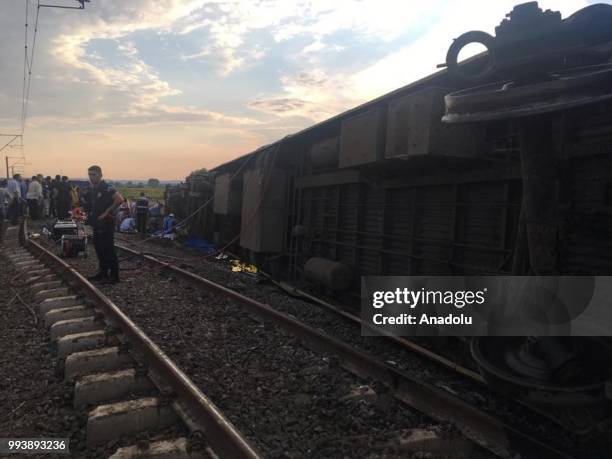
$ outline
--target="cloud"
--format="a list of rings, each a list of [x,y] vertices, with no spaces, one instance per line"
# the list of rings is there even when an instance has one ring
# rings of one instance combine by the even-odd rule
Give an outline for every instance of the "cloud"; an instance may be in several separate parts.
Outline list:
[[[146,124],[211,124],[229,126],[255,126],[261,124],[261,122],[247,117],[238,117],[226,115],[222,113],[206,110],[192,108],[178,107],[172,107],[163,105],[153,108],[146,108],[131,110],[123,113],[105,114],[96,119],[96,123],[101,124],[127,125]]]
[[[362,32],[355,37],[370,36],[380,33],[383,40],[389,40],[400,34],[401,22],[397,18],[407,19],[406,28],[419,26],[414,19],[410,20],[409,13],[413,3],[406,2],[393,9],[375,8],[367,2],[360,2],[351,9],[323,12],[319,21],[303,27],[285,29],[278,39],[286,40],[293,34],[303,33],[309,29],[317,39],[303,49],[300,55],[312,69],[284,75],[280,80],[283,85],[282,90],[266,98],[260,98],[249,104],[250,108],[282,116],[302,116],[317,122],[401,87],[437,71],[436,64],[444,62],[446,52],[453,39],[468,30],[484,30],[494,35],[494,28],[514,6],[515,0],[492,2],[484,0],[476,0],[471,2],[445,2],[435,22],[431,23],[419,36],[400,48],[392,50],[376,61],[355,71],[324,65],[320,58],[322,51],[329,52],[329,46],[323,46],[320,37],[331,34],[335,30],[353,26]],[[551,0],[539,1],[542,8],[561,9],[563,18],[585,6],[587,0],[571,0],[559,5]],[[358,12],[372,15],[363,19],[368,23],[360,28]],[[389,30],[382,32],[385,17],[390,20]],[[289,107],[282,101],[300,101],[300,105],[294,103]],[[347,17],[339,17],[338,11],[348,11]]]
[[[203,144],[221,158],[230,135],[242,140],[231,148],[231,154],[240,154],[239,147],[247,150],[333,116],[436,71],[436,64],[442,62],[453,38],[470,29],[491,32],[517,0],[451,2],[447,0],[412,2],[396,0],[293,0],[106,0],[90,2],[82,13],[47,9],[41,17],[33,75],[28,135],[42,137],[24,142],[42,149],[57,141],[54,152],[78,148],[104,153],[104,138],[110,145],[125,137],[136,131],[131,148],[145,150],[135,142],[159,144],[162,136],[168,136],[168,148],[189,146],[185,132],[201,134],[193,148]],[[6,130],[18,124],[21,101],[23,50],[23,1],[2,1],[0,20],[0,45],[4,58],[0,78],[0,121]],[[565,16],[586,5],[586,0],[539,1],[542,8],[560,9]]]
[[[206,58],[220,63],[219,70],[223,76],[250,64],[252,59],[262,58],[261,53],[249,56],[245,51],[253,45],[247,38],[254,31],[267,31],[278,44],[300,37],[308,37],[313,43],[305,48],[305,52],[315,52],[333,44],[323,44],[326,38],[340,31],[349,31],[360,39],[375,39],[388,42],[437,15],[435,5],[446,3],[441,0],[427,3],[406,2],[401,0],[387,0],[382,6],[379,0],[340,0],[332,3],[320,0],[298,1],[240,0],[230,1],[212,0],[176,23],[174,30],[183,35],[206,32],[207,43],[196,52],[184,54],[184,59],[199,59]],[[335,49],[343,49],[336,45]]]
[[[249,108],[275,114],[284,115],[288,114],[293,115],[302,111],[310,103],[304,100],[293,98],[279,98],[277,99],[267,99],[254,101],[248,104]]]
[[[181,94],[180,90],[173,88],[160,78],[156,70],[139,58],[139,51],[133,42],[123,38],[136,31],[151,28],[162,28],[170,25],[172,17],[176,16],[176,11],[171,8],[159,17],[140,14],[143,22],[136,22],[128,16],[122,16],[115,22],[109,23],[99,18],[74,30],[63,32],[53,40],[53,53],[57,60],[64,65],[72,81],[104,87],[110,90],[126,93],[129,105],[146,106],[157,103],[161,98]],[[104,59],[97,53],[90,54],[86,53],[87,46],[95,40],[108,40],[115,43],[117,52],[123,57],[121,64]],[[178,10],[181,5],[178,1],[168,2]]]
[[[117,127],[128,127],[140,125],[175,125],[220,126],[247,127],[258,126],[263,123],[258,120],[246,117],[229,116],[223,113],[189,107],[179,107],[161,105],[154,107],[133,108],[125,111],[111,112],[98,112],[87,118],[69,117],[34,117],[30,127],[39,128],[72,129],[98,127],[110,126]],[[81,132],[80,135],[89,135],[88,132]],[[99,136],[99,132],[91,135]]]
[[[469,3],[469,8],[462,2],[449,2],[444,14],[434,26],[412,43],[386,56],[374,64],[351,76],[347,82],[355,92],[362,94],[368,99],[379,96],[437,71],[436,65],[445,61],[446,52],[453,39],[470,30],[482,30],[494,35],[494,29],[515,4],[516,0],[508,0],[492,2],[485,0],[476,0]],[[587,5],[586,0],[569,0],[562,3],[546,0],[540,0],[538,5],[543,9],[561,10],[563,18]],[[473,12],[478,11],[478,16]]]
[[[113,140],[117,138],[117,136],[113,134],[102,132],[82,132],[78,135],[87,139],[104,141]]]

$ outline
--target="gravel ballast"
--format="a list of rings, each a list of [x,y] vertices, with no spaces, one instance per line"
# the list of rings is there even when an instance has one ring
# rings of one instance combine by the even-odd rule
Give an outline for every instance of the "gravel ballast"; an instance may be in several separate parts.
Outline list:
[[[459,374],[434,363],[381,337],[362,336],[359,326],[340,317],[336,314],[308,301],[290,296],[278,287],[252,274],[233,272],[230,264],[208,256],[173,247],[164,247],[154,243],[142,243],[132,235],[120,235],[121,242],[134,249],[177,258],[158,259],[177,265],[208,279],[235,290],[249,297],[269,305],[313,327],[321,330],[364,352],[376,356],[390,365],[411,375],[416,378],[446,391],[477,407],[503,419],[510,424],[519,426],[526,431],[531,432],[543,441],[552,443],[563,449],[582,448],[581,440],[569,434],[557,424],[551,420],[531,412],[528,408],[493,393],[481,385]],[[452,353],[459,354],[460,348],[467,349],[467,344],[450,341],[450,345],[456,347]]]
[[[224,413],[266,457],[361,457],[375,455],[410,457],[410,453],[393,447],[396,439],[409,429],[424,428],[438,432],[443,436],[456,434],[450,426],[440,424],[397,402],[382,384],[361,380],[342,368],[333,356],[313,352],[296,339],[283,333],[275,326],[263,324],[226,299],[220,298],[141,261],[122,256],[122,282],[117,285],[100,285],[101,289],[165,351],[219,407]],[[96,271],[97,263],[91,247],[88,259],[79,258],[66,260],[82,272],[89,273]],[[473,457],[488,457],[486,453],[476,450]]]
[[[86,427],[89,407],[82,410],[73,409],[74,383],[64,382],[59,364],[42,319],[33,314],[36,308],[35,299],[23,281],[23,275],[15,270],[11,262],[4,254],[4,249],[0,247],[0,283],[1,287],[0,304],[1,319],[0,324],[0,437],[25,439],[60,438],[69,438],[70,455],[43,455],[38,457],[104,458],[113,454],[118,447],[170,438],[189,434],[183,426],[175,426],[156,432],[145,432],[116,439],[99,446],[89,447],[86,442]]]

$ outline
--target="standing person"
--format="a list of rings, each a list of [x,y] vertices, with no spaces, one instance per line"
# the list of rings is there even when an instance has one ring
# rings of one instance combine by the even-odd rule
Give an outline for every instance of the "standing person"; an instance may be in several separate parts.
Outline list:
[[[23,179],[20,174],[19,185],[20,185],[21,201],[21,211],[22,215],[27,215],[28,213],[28,205],[26,195],[27,197],[27,191],[29,187],[30,179]]]
[[[146,234],[147,228],[147,218],[149,210],[149,201],[144,192],[141,192],[139,197],[136,202],[136,228],[138,232],[142,235]]]
[[[71,192],[70,187],[67,176],[62,176],[58,186],[57,204],[58,208],[58,218],[61,220],[67,219],[69,216],[68,211],[69,213],[71,202]]]
[[[161,213],[162,211],[160,202],[156,201],[151,207],[149,211],[150,221],[150,228],[153,233],[160,229],[161,223]]]
[[[5,179],[0,179],[0,246],[2,246],[4,234],[5,224],[6,211],[7,207],[8,194],[5,188],[7,183]]]
[[[58,175],[56,175],[54,180],[52,180],[51,185],[51,190],[50,197],[51,199],[50,204],[51,216],[55,218],[59,218],[58,201],[59,189],[61,181],[61,177]]]
[[[43,197],[43,191],[42,186],[39,182],[37,177],[33,176],[31,179],[26,196],[28,204],[29,210],[29,214],[32,220],[37,220],[39,216],[39,210]]]
[[[42,182],[43,192],[43,207],[42,214],[43,218],[47,218],[51,216],[50,212],[51,204],[51,177],[47,176]]]
[[[102,169],[95,165],[88,169],[89,180],[93,185],[84,192],[83,200],[85,209],[88,214],[88,222],[93,228],[94,245],[99,262],[99,271],[87,279],[95,281],[105,280],[113,284],[119,282],[119,266],[114,245],[114,235],[113,212],[123,203],[123,197],[111,186],[102,179]]]
[[[22,214],[21,209],[21,189],[20,182],[21,178],[20,174],[14,174],[13,178],[9,180],[6,187],[6,191],[8,194],[8,216],[10,220],[12,225],[17,225],[18,219]]]
[[[71,206],[70,206],[72,209],[80,206],[79,197],[78,187],[74,186],[70,186],[70,198]]]

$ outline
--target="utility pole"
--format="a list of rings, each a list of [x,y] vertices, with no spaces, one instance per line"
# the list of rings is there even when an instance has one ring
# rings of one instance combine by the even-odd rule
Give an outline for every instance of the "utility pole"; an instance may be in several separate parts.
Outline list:
[[[0,136],[12,137],[9,141],[0,148],[0,152],[11,145],[17,138],[21,138],[22,158],[17,158],[5,157],[7,178],[9,178],[9,167],[14,171],[14,166],[20,162],[18,161],[11,166],[9,164],[9,159],[18,159],[23,161],[23,166],[27,165],[25,157],[23,154],[23,136],[25,127],[27,112],[27,107],[30,91],[30,84],[32,72],[32,67],[34,56],[34,47],[36,43],[36,37],[38,25],[38,14],[41,8],[51,8],[74,9],[81,10],[85,9],[85,3],[89,3],[91,0],[75,0],[81,6],[70,6],[58,4],[41,4],[41,0],[38,0],[36,20],[32,50],[30,58],[28,55],[28,10],[29,0],[26,0],[26,37],[25,50],[24,73],[24,97],[22,109],[22,121],[20,134],[0,134]],[[26,69],[28,73],[27,94],[26,91]]]
[[[5,144],[0,148],[0,151],[4,150],[6,148],[12,144],[17,138],[22,138],[22,135],[20,134],[6,134],[0,133],[0,137],[11,137],[11,139]]]
[[[11,137],[11,139],[5,144],[0,148],[0,152],[1,151],[8,147],[12,146],[11,144],[18,138],[22,138],[22,134],[6,134],[0,133],[0,137]],[[7,179],[11,177],[9,177],[9,157],[5,155],[6,165],[6,171]],[[10,159],[14,159],[15,158],[10,158]]]
[[[12,137],[9,141],[0,147],[0,152],[8,147],[15,147],[11,144],[17,139],[21,139],[22,157],[20,158],[5,156],[6,173],[7,179],[10,178],[9,173],[10,168],[14,174],[15,165],[28,165],[23,154],[23,137],[27,113],[27,107],[30,91],[30,83],[32,72],[32,65],[34,57],[34,47],[36,43],[36,36],[38,25],[38,13],[41,8],[51,8],[74,9],[81,10],[85,9],[85,3],[89,3],[91,0],[75,0],[81,6],[70,6],[58,4],[41,4],[39,0],[37,6],[36,24],[35,29],[31,57],[28,56],[28,10],[29,0],[26,0],[26,38],[25,49],[24,72],[24,92],[23,97],[21,134],[6,134],[0,133],[0,137]],[[18,159],[11,166],[9,163],[9,159]],[[27,93],[26,90],[26,69],[28,73]],[[21,160],[23,164],[19,164]]]
[[[6,167],[6,171],[7,179],[13,176],[15,172],[15,167],[23,167],[25,173],[25,166],[32,164],[25,161],[25,157],[15,157],[5,156]],[[17,160],[12,163],[8,160]],[[9,169],[11,170],[10,175],[9,174]]]

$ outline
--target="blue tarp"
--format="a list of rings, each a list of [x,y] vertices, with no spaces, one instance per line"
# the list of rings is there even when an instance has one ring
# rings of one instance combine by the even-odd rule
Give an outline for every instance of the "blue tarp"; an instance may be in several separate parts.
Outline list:
[[[205,240],[195,236],[191,236],[185,243],[185,247],[194,248],[206,253],[213,253],[216,249],[214,245]]]

